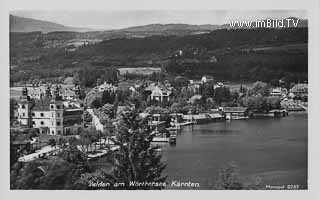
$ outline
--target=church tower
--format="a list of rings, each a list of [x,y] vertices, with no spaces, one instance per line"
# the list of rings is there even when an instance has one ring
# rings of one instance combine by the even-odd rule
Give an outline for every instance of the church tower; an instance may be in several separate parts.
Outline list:
[[[81,94],[81,89],[79,85],[76,85],[74,89],[75,97],[77,99],[79,99]]]
[[[50,86],[48,85],[45,91],[45,97],[47,98],[51,98],[52,97],[51,90]]]
[[[51,136],[52,135],[63,135],[63,115],[64,107],[63,103],[62,98],[60,95],[60,91],[59,87],[56,87],[54,91],[54,94],[52,99],[50,102],[50,127],[49,127]]]
[[[22,94],[18,102],[18,121],[23,125],[27,125],[28,127],[32,127],[32,119],[31,114],[32,102],[29,96],[28,95],[28,90],[25,86],[22,90]]]

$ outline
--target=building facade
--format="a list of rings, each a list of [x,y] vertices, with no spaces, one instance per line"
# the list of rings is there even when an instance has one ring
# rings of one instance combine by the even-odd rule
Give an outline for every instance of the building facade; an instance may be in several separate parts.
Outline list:
[[[308,94],[308,84],[304,84],[306,83],[302,84],[297,84],[293,86],[290,90],[290,93],[292,93],[297,96],[307,96]]]
[[[61,135],[72,134],[78,131],[83,127],[83,108],[74,106],[65,107],[58,87],[57,86],[52,97],[48,96],[44,98],[38,99],[33,99],[28,96],[28,91],[26,87],[22,91],[22,95],[18,103],[18,122],[22,125],[34,128],[39,128],[40,133],[44,134],[57,135]],[[76,127],[77,131],[74,130]]]
[[[153,100],[161,102],[168,102],[170,100],[170,96],[172,92],[166,88],[165,87],[155,86],[153,90],[152,91],[150,96],[151,100]]]

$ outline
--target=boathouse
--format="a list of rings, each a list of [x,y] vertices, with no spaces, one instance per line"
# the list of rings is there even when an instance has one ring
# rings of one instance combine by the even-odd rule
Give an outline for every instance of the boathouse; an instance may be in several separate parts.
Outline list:
[[[247,107],[225,107],[224,106],[223,111],[225,114],[225,118],[229,120],[232,119],[245,119],[249,118],[249,114],[248,109]]]

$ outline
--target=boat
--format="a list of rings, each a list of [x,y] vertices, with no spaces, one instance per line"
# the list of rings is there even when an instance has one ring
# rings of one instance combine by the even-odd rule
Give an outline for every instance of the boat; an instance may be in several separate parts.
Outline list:
[[[182,129],[178,126],[171,126],[168,128],[166,128],[166,130],[171,131],[176,131]]]
[[[176,139],[177,135],[173,133],[171,133],[170,136],[169,141],[171,144],[175,144],[176,143]]]
[[[168,132],[161,132],[155,131],[152,133],[154,136],[152,140],[152,142],[169,142],[170,140],[170,133]]]

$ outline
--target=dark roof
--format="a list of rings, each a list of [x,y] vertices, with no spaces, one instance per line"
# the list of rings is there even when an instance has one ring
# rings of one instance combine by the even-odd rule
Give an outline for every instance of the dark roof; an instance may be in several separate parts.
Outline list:
[[[50,99],[46,98],[44,99],[36,100],[34,103],[34,105],[33,110],[36,111],[47,111],[51,109],[49,107],[50,103]]]
[[[80,115],[79,117],[73,118],[64,118],[63,121],[63,125],[66,127],[74,126],[76,124],[80,125],[81,123],[82,125],[82,119]]]
[[[76,108],[68,108],[64,110],[64,116],[80,115],[84,114],[83,113],[83,110],[75,107]]]
[[[224,109],[224,112],[230,113],[233,112],[246,112],[248,108],[246,107],[224,107],[223,111]]]

